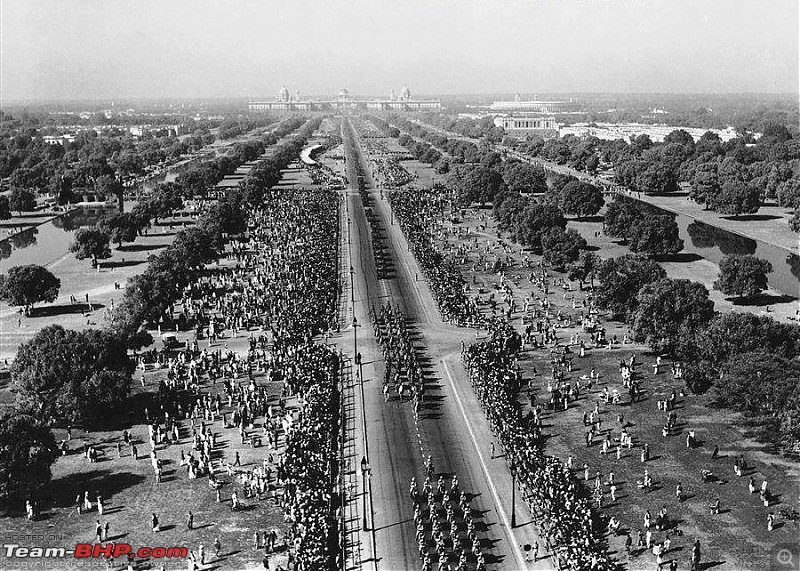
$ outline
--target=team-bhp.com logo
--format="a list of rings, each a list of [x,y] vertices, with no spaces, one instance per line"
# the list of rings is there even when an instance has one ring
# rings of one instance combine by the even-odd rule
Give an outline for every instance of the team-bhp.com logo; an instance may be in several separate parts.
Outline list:
[[[3,549],[6,558],[58,558],[73,557],[77,559],[118,558],[133,555],[139,559],[154,558],[158,559],[167,558],[186,558],[189,550],[185,547],[140,547],[134,551],[131,545],[126,543],[109,543],[105,544],[79,543],[72,549],[53,547],[25,547],[18,544],[4,544]]]

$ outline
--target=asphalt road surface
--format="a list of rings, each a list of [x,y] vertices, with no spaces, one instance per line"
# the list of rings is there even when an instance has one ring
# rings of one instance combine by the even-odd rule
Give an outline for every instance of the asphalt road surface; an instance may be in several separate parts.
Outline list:
[[[363,396],[356,385],[356,451],[368,461],[371,476],[367,479],[358,476],[359,494],[363,494],[363,484],[367,480],[367,518],[370,530],[360,532],[361,568],[394,571],[420,569],[421,562],[417,548],[409,488],[413,476],[421,483],[425,477],[424,460],[430,454],[437,474],[457,474],[461,489],[476,495],[471,506],[482,514],[483,526],[477,525],[489,569],[552,569],[551,558],[541,558],[538,562],[526,561],[522,545],[536,541],[534,526],[518,492],[516,506],[517,527],[511,530],[511,476],[499,446],[496,458],[491,458],[492,435],[460,361],[461,342],[475,342],[476,332],[444,323],[398,224],[392,221],[389,206],[370,176],[370,167],[348,118],[342,124],[349,185],[345,192],[345,213],[348,219],[343,248],[354,273],[344,279],[354,285],[349,321],[354,313],[358,325],[354,336],[352,326],[336,341],[345,352],[353,356],[355,343],[362,356]],[[369,309],[390,301],[407,317],[429,389],[417,424],[410,401],[400,402],[396,394],[386,403],[382,392],[383,358],[369,319]],[[394,271],[388,279],[379,279],[374,260],[370,227],[358,189],[356,164],[360,163],[373,209],[382,227]]]

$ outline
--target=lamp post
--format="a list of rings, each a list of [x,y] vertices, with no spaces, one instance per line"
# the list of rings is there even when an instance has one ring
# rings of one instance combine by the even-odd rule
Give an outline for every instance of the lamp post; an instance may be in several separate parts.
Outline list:
[[[512,529],[516,527],[516,504],[515,500],[516,492],[516,467],[513,459],[511,459],[510,466],[509,465],[512,478],[512,502],[511,525]]]
[[[365,457],[362,457],[361,463],[361,470],[363,481],[362,508],[362,531],[369,531],[369,525],[367,511],[367,484],[369,476],[370,468]]]
[[[354,346],[354,365],[360,365],[360,355],[358,351],[357,338],[357,332],[358,322],[356,317],[354,315],[353,320]],[[362,381],[362,390],[363,388],[363,379]]]
[[[355,316],[354,301],[354,269],[352,265],[351,264],[349,272],[350,270],[351,292],[351,304],[353,304],[353,312]]]

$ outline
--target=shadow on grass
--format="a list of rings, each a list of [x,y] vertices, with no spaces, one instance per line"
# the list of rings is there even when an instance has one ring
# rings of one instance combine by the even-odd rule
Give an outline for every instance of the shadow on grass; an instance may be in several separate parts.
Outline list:
[[[114,268],[131,267],[145,263],[145,260],[141,260],[137,261],[107,261],[103,263],[103,269]]]
[[[726,301],[730,301],[733,305],[741,305],[764,306],[774,304],[789,303],[794,301],[798,298],[786,294],[776,295],[764,293],[749,297],[730,297],[726,298]]]
[[[88,303],[77,303],[75,304],[70,304],[54,305],[35,307],[31,312],[30,318],[51,317],[72,314],[84,313],[90,310]],[[91,306],[92,311],[103,309],[105,305],[98,303],[92,303]]]
[[[75,501],[78,494],[83,498],[84,491],[89,491],[90,497],[99,492],[104,498],[108,499],[125,490],[141,483],[146,479],[143,475],[127,472],[113,472],[109,470],[93,470],[73,473],[53,481],[48,487],[49,497],[48,504],[57,507],[68,507],[76,505]]]
[[[722,219],[734,221],[764,221],[778,219],[783,218],[779,215],[759,214],[743,214],[745,215],[733,216],[734,215],[726,216],[721,216]]]
[[[675,254],[658,256],[655,258],[659,261],[667,262],[686,263],[698,261],[703,259],[702,256],[695,253],[685,252]]]

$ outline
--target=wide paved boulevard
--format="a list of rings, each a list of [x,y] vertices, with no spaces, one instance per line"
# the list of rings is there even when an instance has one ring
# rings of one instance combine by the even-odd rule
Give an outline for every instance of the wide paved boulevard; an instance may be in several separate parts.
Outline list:
[[[552,568],[550,558],[527,562],[521,545],[534,543],[535,531],[525,505],[517,493],[516,512],[517,526],[511,530],[511,475],[498,447],[497,458],[491,458],[492,435],[460,360],[461,342],[475,342],[476,331],[444,324],[429,289],[399,227],[371,177],[368,162],[351,122],[345,117],[342,127],[349,185],[344,194],[347,225],[343,232],[344,267],[352,266],[353,300],[347,320],[352,323],[353,311],[358,324],[355,337],[351,325],[337,341],[345,353],[352,355],[354,342],[362,355],[363,395],[355,385],[355,446],[358,462],[365,456],[370,468],[367,509],[370,530],[356,534],[361,568],[384,570],[420,570],[409,485],[413,476],[421,483],[424,478],[424,459],[431,455],[436,473],[457,474],[461,488],[476,495],[472,507],[480,512],[486,527],[480,534],[489,569],[519,569]],[[417,424],[410,400],[401,403],[396,395],[386,403],[382,391],[383,357],[369,321],[369,308],[388,302],[400,307],[407,319],[424,369],[429,390]],[[361,167],[372,207],[382,229],[394,269],[390,279],[379,279],[373,257],[370,227],[358,189],[358,163]],[[360,527],[364,479],[358,476],[359,519],[349,525]],[[348,289],[351,276],[344,276]]]

